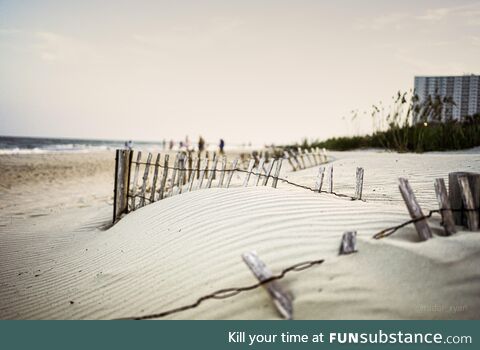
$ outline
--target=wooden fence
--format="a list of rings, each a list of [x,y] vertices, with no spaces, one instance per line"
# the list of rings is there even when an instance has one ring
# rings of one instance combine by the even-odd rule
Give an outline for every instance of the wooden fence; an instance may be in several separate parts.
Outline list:
[[[116,156],[113,219],[114,223],[124,214],[142,207],[146,205],[175,195],[200,189],[213,187],[230,188],[234,173],[245,173],[241,186],[266,186],[270,184],[276,189],[281,168],[284,160],[288,161],[294,171],[320,165],[327,162],[326,151],[318,149],[285,152],[283,157],[273,158],[266,152],[252,154],[249,159],[237,158],[230,162],[225,156],[218,157],[216,153],[210,154],[206,151],[203,156],[192,152],[178,152],[172,160],[169,154],[156,154],[155,159],[152,153],[144,154],[140,151],[128,150],[116,150]]]

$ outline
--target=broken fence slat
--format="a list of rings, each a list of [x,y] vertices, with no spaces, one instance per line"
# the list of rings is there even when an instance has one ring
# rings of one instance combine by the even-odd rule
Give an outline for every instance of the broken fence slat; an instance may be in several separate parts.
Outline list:
[[[339,255],[344,255],[353,253],[357,251],[356,246],[356,240],[357,232],[355,231],[348,231],[344,233],[342,237],[339,251]]]
[[[442,178],[437,178],[434,183],[436,195],[439,206],[440,213],[442,218],[442,222],[446,235],[451,235],[456,232],[456,229],[450,204],[448,197],[444,179]]]
[[[236,159],[234,159],[233,163],[228,175],[227,180],[225,187],[228,188],[229,188],[231,181],[235,171],[236,171],[239,160],[238,158]]]
[[[293,308],[292,299],[290,295],[284,291],[276,281],[273,281],[264,285],[271,297],[277,310],[284,319],[292,319],[293,315]],[[255,252],[245,252],[242,256],[244,262],[259,281],[262,282],[272,277],[271,271],[266,266],[262,259],[261,261]]]
[[[360,167],[357,167],[356,170],[356,181],[355,198],[359,200],[363,199],[362,198],[363,189],[364,169]]]
[[[243,183],[243,187],[247,187],[248,185],[249,180],[251,175],[252,170],[255,163],[255,159],[254,161],[253,157],[250,161],[248,166],[246,175]]]
[[[143,177],[143,182],[140,194],[140,198],[139,207],[143,207],[145,204],[145,199],[146,187],[147,185],[149,172],[152,155],[151,153],[148,153],[147,160],[145,165],[145,169]]]
[[[166,184],[169,170],[169,156],[167,153],[164,158],[164,162],[163,171],[162,177],[159,190],[159,200],[162,200],[164,197]]]
[[[420,239],[423,241],[427,240],[433,237],[432,232],[424,215],[419,205],[407,179],[403,178],[399,178],[399,188],[410,215],[412,219],[416,220],[414,224]]]
[[[157,154],[156,160],[155,163],[154,174],[152,182],[151,192],[150,199],[150,203],[152,203],[155,201],[155,197],[156,185],[158,177],[158,172],[160,161],[160,154]]]
[[[478,208],[475,207],[474,197],[467,176],[459,176],[458,179],[460,187],[461,196],[462,196],[463,203],[466,213],[467,228],[471,231],[477,230],[479,225],[479,217]]]

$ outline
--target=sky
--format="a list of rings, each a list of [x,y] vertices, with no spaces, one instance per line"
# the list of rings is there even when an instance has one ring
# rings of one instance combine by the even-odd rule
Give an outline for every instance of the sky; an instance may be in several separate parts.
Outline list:
[[[307,0],[153,1],[98,1],[0,0],[0,135],[150,140],[196,138],[201,134],[209,141],[223,137],[227,143],[284,143],[371,132],[372,124],[369,114],[372,104],[388,105],[396,91],[412,89],[414,75],[454,75],[480,73],[480,1],[454,0],[360,1],[356,0],[316,1]],[[351,110],[358,110],[361,117],[352,122]]]

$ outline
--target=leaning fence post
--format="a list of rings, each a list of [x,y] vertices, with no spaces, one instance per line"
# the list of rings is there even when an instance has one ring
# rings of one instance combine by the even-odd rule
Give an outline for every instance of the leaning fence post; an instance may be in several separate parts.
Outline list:
[[[460,185],[458,178],[461,176],[466,176],[468,180],[473,197],[474,207],[479,210],[480,206],[480,174],[473,173],[469,172],[453,172],[449,174],[449,195],[450,203],[454,218],[455,224],[467,226],[467,217],[463,200],[461,192]]]
[[[303,153],[301,148],[299,147],[297,147],[297,151],[299,158],[301,161],[302,167],[300,168],[305,169],[306,169],[306,165]]]
[[[201,168],[200,174],[197,186],[197,189],[201,189],[203,182],[205,176],[207,171],[208,171],[208,159],[205,159],[202,161],[203,165]]]
[[[271,162],[270,163],[268,169],[267,167],[267,172],[265,173],[265,177],[262,184],[264,186],[266,186],[270,177],[271,173],[273,169],[273,167],[277,161],[276,159],[272,158]]]
[[[211,188],[212,182],[215,176],[218,159],[214,152],[213,162],[211,170],[209,176],[207,184],[207,188]]]
[[[442,222],[446,235],[450,235],[456,232],[456,229],[452,213],[451,208],[447,194],[445,183],[443,178],[437,178],[434,184],[436,195],[439,206],[440,213],[442,218]]]
[[[220,175],[217,187],[220,188],[223,186],[224,179],[225,175],[226,167],[226,163],[227,161],[225,156],[222,157],[221,166]]]
[[[244,180],[243,187],[247,187],[248,185],[249,180],[251,175],[252,170],[255,163],[255,159],[251,158],[248,166],[246,175]]]
[[[460,190],[466,214],[467,227],[470,231],[474,231],[478,229],[479,223],[479,218],[478,209],[475,205],[474,199],[472,191],[472,186],[469,185],[469,180],[467,176],[459,176],[458,179],[460,186]]]
[[[284,156],[288,161],[293,171],[296,171],[297,169],[288,153],[289,152],[284,151]]]
[[[292,319],[293,311],[292,299],[290,295],[284,291],[276,281],[273,281],[264,285],[271,297],[277,310],[281,316],[287,319]],[[263,261],[259,259],[259,258],[255,252],[247,252],[242,255],[243,260],[258,280],[262,282],[272,277],[272,274]]]
[[[190,178],[189,186],[188,187],[188,191],[192,191],[194,182],[196,178],[196,173],[195,175],[196,169],[198,169],[199,168],[200,158],[197,158],[194,163],[195,165],[193,169],[192,170]]]
[[[274,177],[272,183],[272,187],[275,188],[277,187],[277,185],[280,173],[281,165],[282,167],[283,158],[279,158],[277,161]]]
[[[260,180],[263,169],[264,164],[265,162],[265,158],[262,157],[259,162],[257,169],[257,173],[254,181],[254,185],[257,186]]]
[[[229,188],[231,181],[235,171],[237,170],[237,165],[239,161],[239,159],[237,158],[235,159],[234,159],[233,163],[227,178],[226,187]]]
[[[160,186],[159,191],[159,200],[162,200],[164,197],[165,189],[168,175],[169,167],[169,156],[167,153],[164,158],[164,164],[162,177]]]
[[[155,163],[154,173],[151,190],[150,202],[153,203],[155,200],[155,194],[156,186],[158,175],[158,171],[160,160],[160,154],[157,154],[156,160]]]
[[[425,217],[419,205],[407,179],[403,178],[399,178],[399,187],[400,191],[408,210],[411,217],[414,221],[415,226],[420,239],[424,241],[429,239],[433,237],[431,230]]]
[[[320,193],[322,189],[323,183],[324,178],[325,168],[324,166],[320,166],[319,169],[315,186],[315,190],[319,192]]]
[[[364,169],[360,167],[357,167],[356,170],[356,181],[355,198],[359,200],[363,199],[362,198],[363,189]]]
[[[140,194],[140,201],[139,206],[142,207],[145,205],[145,195],[149,172],[151,159],[152,159],[152,155],[150,152],[147,157],[147,160],[145,165],[145,169],[143,177],[143,182]]]
[[[119,218],[121,214],[128,212],[128,193],[130,166],[130,150],[117,150],[116,153],[115,183],[114,196],[114,208],[113,223]]]

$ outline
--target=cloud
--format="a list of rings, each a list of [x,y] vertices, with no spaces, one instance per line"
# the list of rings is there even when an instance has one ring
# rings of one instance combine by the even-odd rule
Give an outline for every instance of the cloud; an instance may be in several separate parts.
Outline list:
[[[419,20],[424,21],[437,22],[455,16],[463,18],[467,18],[467,22],[480,24],[479,18],[480,14],[480,2],[470,4],[457,6],[428,9],[425,14],[415,17]]]

